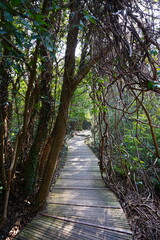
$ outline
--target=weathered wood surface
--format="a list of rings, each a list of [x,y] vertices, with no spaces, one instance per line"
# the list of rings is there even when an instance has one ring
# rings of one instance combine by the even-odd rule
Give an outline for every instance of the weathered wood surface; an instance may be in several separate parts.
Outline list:
[[[118,239],[127,240],[132,239],[132,234],[123,211],[116,197],[104,184],[99,173],[98,160],[84,142],[84,136],[76,136],[69,141],[69,151],[66,163],[59,178],[49,194],[47,208],[28,224],[19,235],[16,239],[23,240],[35,240],[40,239],[45,240],[87,240],[85,239],[92,240],[114,240]]]

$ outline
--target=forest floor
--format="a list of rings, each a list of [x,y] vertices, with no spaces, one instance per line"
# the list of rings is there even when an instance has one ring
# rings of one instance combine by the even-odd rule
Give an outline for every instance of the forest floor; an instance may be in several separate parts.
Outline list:
[[[111,189],[117,196],[120,200],[120,202],[125,212],[132,230],[134,234],[133,239],[136,240],[156,240],[160,239],[160,201],[156,198],[151,195],[148,197],[144,191],[138,194],[134,192],[131,188],[128,187],[126,180],[122,179],[118,179],[117,184],[107,184]],[[37,213],[34,211],[34,207],[32,203],[34,195],[28,199],[24,199],[22,189],[17,189],[17,191],[11,196],[9,204],[8,219],[4,227],[0,232],[0,240],[12,240],[18,233],[27,223],[33,219]],[[65,162],[66,157],[67,153],[67,148],[65,147],[62,152],[60,159],[60,164],[58,169],[54,177],[53,182],[55,182],[60,173],[61,170]],[[2,202],[2,197],[0,193],[0,202]]]
[[[130,188],[129,188],[127,184],[127,180],[120,180],[115,184],[109,184],[110,189],[115,193],[120,200],[121,205],[127,217],[133,233],[133,239],[136,240],[159,240],[160,238],[160,202],[157,197],[149,195],[147,196],[146,192],[144,191],[138,194]]]

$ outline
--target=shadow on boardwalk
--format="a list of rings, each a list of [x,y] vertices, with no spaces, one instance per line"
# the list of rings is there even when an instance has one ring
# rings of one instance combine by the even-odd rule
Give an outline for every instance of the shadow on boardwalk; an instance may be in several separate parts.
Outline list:
[[[18,236],[16,240],[30,240],[34,239],[53,240],[81,240],[85,239],[96,240],[123,239],[121,240],[132,239],[132,234],[122,209],[115,195],[110,190],[106,188],[102,180],[99,172],[98,161],[96,157],[84,142],[85,136],[78,135],[69,140],[69,149],[67,161],[60,175],[60,176],[48,197],[48,204],[44,212],[40,213],[40,216],[31,221]]]

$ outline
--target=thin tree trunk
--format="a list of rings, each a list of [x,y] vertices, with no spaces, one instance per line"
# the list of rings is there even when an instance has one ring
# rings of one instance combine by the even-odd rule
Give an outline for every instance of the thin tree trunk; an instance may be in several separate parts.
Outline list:
[[[7,217],[7,213],[8,199],[6,202],[6,196],[9,194],[10,190],[8,192],[9,187],[9,183],[7,178],[7,174],[5,169],[7,165],[9,165],[10,159],[9,161],[9,156],[7,155],[8,147],[8,138],[9,140],[8,133],[8,104],[9,106],[8,99],[8,87],[10,79],[10,77],[9,73],[6,69],[6,67],[7,67],[5,63],[2,63],[1,66],[1,75],[2,79],[0,79],[0,163],[1,179],[0,179],[2,182],[4,193],[3,209],[2,220],[2,226],[5,221]],[[5,48],[4,51],[4,52],[8,52]]]
[[[1,180],[2,184],[4,188],[4,190],[6,190],[7,184],[6,175],[4,161],[4,132],[2,113],[2,106],[0,103],[0,164]]]
[[[42,103],[38,125],[35,138],[31,147],[28,158],[25,168],[25,193],[28,195],[33,193],[37,177],[37,169],[39,164],[39,160],[41,148],[45,141],[48,133],[48,125],[51,115],[51,98],[50,84],[52,80],[52,64],[49,60],[43,63],[42,63],[44,70],[42,73],[41,79],[40,95],[42,98]]]

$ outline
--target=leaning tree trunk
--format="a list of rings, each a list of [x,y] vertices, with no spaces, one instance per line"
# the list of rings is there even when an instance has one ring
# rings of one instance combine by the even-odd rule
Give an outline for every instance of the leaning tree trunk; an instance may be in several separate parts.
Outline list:
[[[61,102],[57,118],[50,138],[48,142],[50,145],[51,150],[50,151],[47,163],[46,162],[45,170],[43,175],[42,182],[39,189],[36,200],[36,207],[39,207],[44,204],[45,200],[48,195],[50,187],[52,181],[52,177],[57,163],[58,156],[62,146],[66,131],[67,125],[68,113],[69,105],[71,101],[72,96],[78,85],[86,75],[94,64],[101,58],[101,55],[98,55],[89,60],[78,72],[73,79],[69,82],[67,77],[66,79],[67,73],[64,77],[64,81],[62,89],[61,100]],[[109,48],[106,50],[109,51]]]
[[[61,100],[61,103],[58,114],[53,131],[51,137],[51,149],[49,155],[48,160],[46,164],[43,176],[43,180],[41,185],[37,196],[37,200],[36,205],[38,206],[44,203],[45,199],[48,194],[52,179],[52,178],[55,168],[57,161],[58,156],[62,146],[66,131],[67,122],[68,112],[69,105],[71,97],[64,91],[63,92]],[[65,87],[62,88],[65,89]]]
[[[74,90],[71,86],[75,69],[75,52],[77,44],[78,32],[78,27],[80,20],[80,11],[76,10],[79,9],[79,1],[76,1],[72,2],[71,0],[70,9],[69,28],[67,40],[67,46],[65,56],[65,63],[64,70],[63,83],[61,97],[61,101],[57,118],[55,123],[54,128],[51,134],[50,142],[51,144],[51,148],[48,159],[43,176],[42,182],[37,196],[37,203],[38,207],[41,203],[43,203],[49,191],[50,186],[52,179],[52,175],[53,175],[57,160],[65,135],[66,131],[68,112],[69,104],[74,91]]]
[[[80,2],[77,0],[75,1],[71,1],[70,8],[71,12],[70,13],[67,42],[67,46],[65,56],[65,63],[64,70],[63,83],[61,97],[61,101],[58,114],[55,123],[51,136],[48,142],[51,146],[47,148],[50,150],[48,157],[46,159],[46,163],[45,170],[43,175],[42,182],[39,189],[36,200],[36,207],[40,206],[44,203],[46,198],[48,195],[50,187],[52,181],[52,177],[57,163],[58,156],[62,146],[66,131],[67,125],[68,113],[69,105],[71,101],[72,96],[78,85],[90,70],[93,65],[101,59],[102,55],[100,52],[97,56],[92,56],[90,60],[85,62],[79,66],[77,73],[75,75],[75,51],[77,46],[78,32],[78,28],[80,21],[82,12]],[[110,50],[110,46],[105,47],[103,54],[107,54]]]

